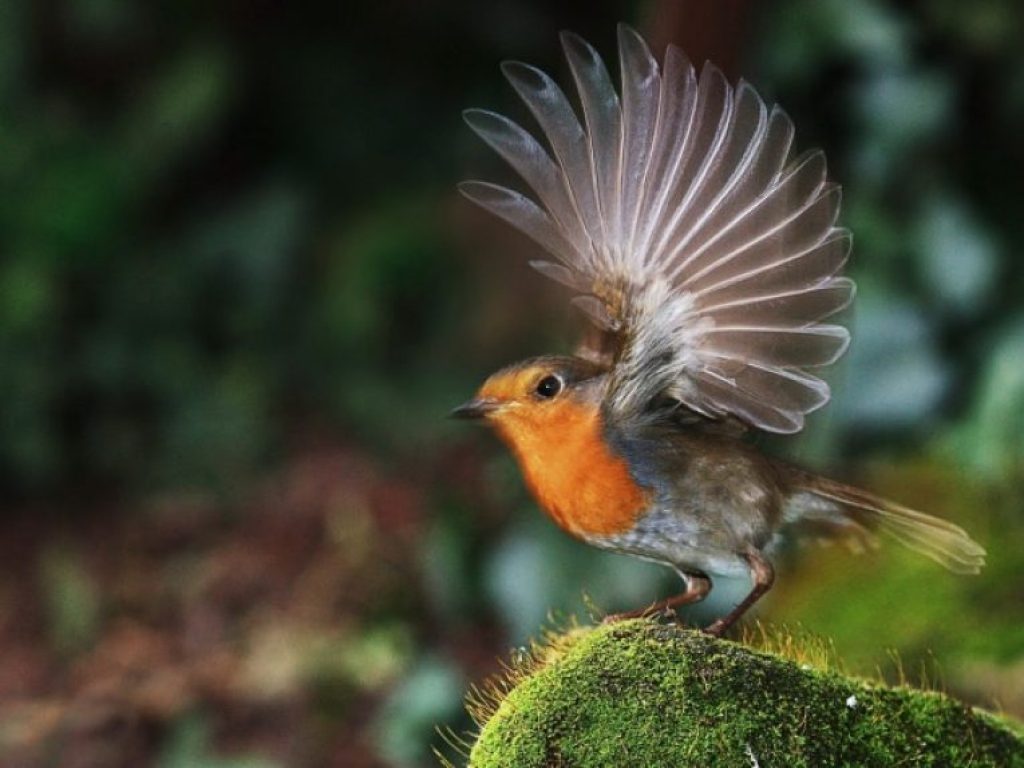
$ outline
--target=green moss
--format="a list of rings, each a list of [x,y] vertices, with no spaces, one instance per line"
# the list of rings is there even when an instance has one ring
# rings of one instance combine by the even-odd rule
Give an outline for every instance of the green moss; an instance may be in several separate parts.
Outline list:
[[[519,677],[485,722],[470,755],[470,766],[517,768],[548,766],[664,765],[673,767],[719,765],[802,766],[845,765],[870,766],[1024,766],[1024,743],[993,716],[968,707],[944,695],[905,688],[889,688],[818,669],[691,630],[638,620],[574,632],[541,656],[537,666]]]

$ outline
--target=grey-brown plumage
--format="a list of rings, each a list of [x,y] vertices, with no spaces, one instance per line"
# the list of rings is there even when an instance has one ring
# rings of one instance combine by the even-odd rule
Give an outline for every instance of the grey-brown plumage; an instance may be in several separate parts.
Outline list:
[[[636,32],[620,25],[621,89],[617,93],[602,61],[588,44],[570,33],[561,38],[582,108],[582,124],[555,81],[527,64],[507,63],[502,70],[538,121],[546,146],[510,120],[489,111],[469,110],[466,122],[519,172],[537,198],[481,181],[462,184],[463,193],[531,236],[557,259],[531,264],[579,294],[573,300],[594,326],[575,357],[540,357],[495,373],[456,415],[486,418],[513,450],[531,489],[547,512],[568,532],[597,546],[661,562],[677,569],[687,588],[662,606],[701,600],[711,588],[710,575],[751,574],[755,587],[742,603],[707,629],[721,633],[770,587],[775,576],[769,557],[779,536],[796,527],[863,548],[886,534],[958,573],[978,573],[986,552],[957,526],[765,456],[745,441],[748,430],[797,433],[808,415],[829,401],[829,387],[815,372],[843,355],[850,337],[844,326],[826,320],[851,303],[855,284],[840,274],[850,252],[850,234],[837,226],[840,188],[827,179],[823,153],[792,154],[793,124],[781,109],[767,106],[744,81],[734,89],[710,63],[698,74],[679,50],[670,46],[660,68]]]

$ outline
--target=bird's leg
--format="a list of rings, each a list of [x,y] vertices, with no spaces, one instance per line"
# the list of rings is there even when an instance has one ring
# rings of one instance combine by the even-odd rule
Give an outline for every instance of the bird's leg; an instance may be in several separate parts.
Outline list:
[[[685,588],[683,592],[653,604],[645,608],[623,613],[612,614],[605,616],[602,620],[602,624],[612,623],[617,621],[648,616],[680,606],[695,603],[704,599],[711,590],[711,581],[702,574],[690,573],[678,571],[684,582]]]
[[[774,570],[771,564],[755,549],[751,549],[743,556],[749,565],[753,579],[754,585],[749,594],[726,616],[715,621],[704,629],[706,633],[715,636],[720,636],[758,600],[770,589],[774,581]]]

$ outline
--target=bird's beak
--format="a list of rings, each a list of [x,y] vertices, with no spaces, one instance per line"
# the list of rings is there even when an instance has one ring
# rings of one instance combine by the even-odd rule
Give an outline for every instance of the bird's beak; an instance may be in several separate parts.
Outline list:
[[[499,402],[495,400],[487,398],[477,398],[466,402],[452,410],[449,415],[451,418],[468,419],[478,419],[483,418],[497,410],[500,406]]]

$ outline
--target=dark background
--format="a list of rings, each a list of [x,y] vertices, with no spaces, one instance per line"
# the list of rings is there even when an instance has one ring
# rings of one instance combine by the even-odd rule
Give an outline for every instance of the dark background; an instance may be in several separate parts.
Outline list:
[[[578,323],[559,292],[526,269],[535,246],[456,196],[453,184],[464,177],[509,178],[460,120],[463,107],[480,106],[524,117],[497,67],[504,58],[524,59],[565,78],[556,32],[570,27],[594,43],[614,68],[615,22],[636,24],[660,57],[668,41],[749,80],[793,115],[799,147],[821,146],[844,189],[843,223],[856,233],[852,273],[860,285],[851,351],[832,376],[835,400],[797,439],[766,441],[766,447],[961,523],[990,549],[990,566],[980,578],[958,578],[893,547],[858,558],[836,549],[807,550],[789,559],[760,616],[832,638],[851,672],[928,680],[970,701],[1024,716],[1024,213],[1024,10],[1018,0],[826,0],[542,3],[538,1],[322,3],[92,0],[9,0],[0,11],[0,751],[13,766],[429,766],[438,724],[463,731],[462,694],[549,619],[647,603],[673,585],[661,570],[590,550],[560,535],[528,499],[509,456],[484,432],[443,419],[492,369],[530,353],[570,350]],[[714,611],[743,591],[743,583],[717,589]]]

